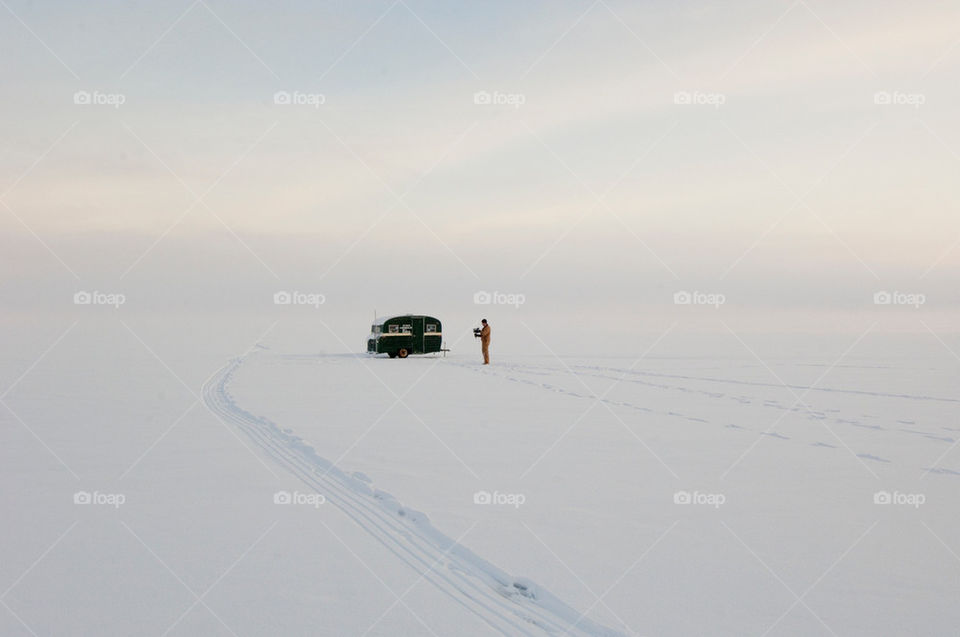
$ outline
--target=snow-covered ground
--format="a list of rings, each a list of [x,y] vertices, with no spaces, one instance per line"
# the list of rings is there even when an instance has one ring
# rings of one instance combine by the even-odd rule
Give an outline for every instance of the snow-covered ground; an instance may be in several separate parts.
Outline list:
[[[268,323],[238,336],[210,330],[207,337],[128,318],[104,326],[84,319],[68,329],[12,328],[3,367],[3,517],[0,634],[173,635],[605,635],[947,635],[956,632],[960,586],[960,458],[956,359],[936,341],[892,352],[880,336],[798,354],[752,356],[750,341],[730,355],[680,353],[681,337],[645,338],[620,356],[554,356],[546,346],[523,356],[494,348],[494,366],[481,367],[473,343],[461,342],[449,356],[388,360],[347,351],[333,339],[327,348],[301,346]]]
[[[381,636],[960,636],[960,180],[960,38],[957,2],[634,2],[623,0],[451,2],[442,0],[81,2],[0,1],[0,636]],[[450,355],[391,359],[364,354],[372,319],[395,312],[437,316]],[[472,331],[486,317],[492,327],[492,366],[484,367]]]

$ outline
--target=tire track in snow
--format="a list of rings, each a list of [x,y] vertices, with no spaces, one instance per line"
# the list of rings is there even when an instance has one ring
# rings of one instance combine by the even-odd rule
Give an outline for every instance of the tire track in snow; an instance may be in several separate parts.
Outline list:
[[[573,367],[587,370],[620,372],[631,375],[684,380],[693,380],[746,386],[779,388],[784,387],[792,389],[828,393],[848,394],[887,398],[895,398],[927,402],[939,402],[956,403],[960,402],[960,398],[874,391],[823,387],[755,381],[749,381],[716,377],[661,373],[639,370],[624,370],[613,367],[580,365],[574,365]]]
[[[469,363],[451,362],[449,364],[467,369],[475,373],[492,376],[576,398],[597,400],[610,406],[626,408],[656,416],[665,416],[689,422],[717,425],[721,423],[671,410],[658,410],[631,402],[609,399],[601,395],[581,393],[552,383],[521,377],[525,375],[547,377],[572,374],[581,379],[587,377],[639,385],[651,388],[704,396],[713,400],[722,400],[800,414],[807,414],[807,419],[813,421],[827,421],[832,419],[832,423],[875,430],[896,435],[919,436],[943,445],[956,443],[953,436],[936,435],[932,432],[900,428],[890,429],[877,425],[866,425],[857,420],[840,417],[841,410],[833,408],[819,409],[785,405],[779,401],[753,396],[740,395],[644,380],[635,376],[691,380],[777,388],[790,387],[840,394],[848,394],[929,402],[960,402],[960,399],[919,395],[810,387],[799,385],[778,385],[770,383],[740,381],[728,379],[656,373],[602,366],[576,365],[571,366],[582,371],[566,371],[555,368],[517,363],[498,366],[504,373]],[[852,452],[858,457],[891,465],[893,460],[868,453]],[[798,439],[795,443],[804,443],[810,446],[837,449],[835,445],[815,441],[811,442]],[[762,431],[759,435],[788,441],[793,439],[777,432]],[[753,432],[752,428],[726,423],[725,428]],[[895,421],[900,424],[915,424],[914,421]],[[612,372],[620,372],[620,376],[609,375]],[[942,427],[950,432],[960,430]]]
[[[390,494],[373,488],[365,481],[345,472],[317,454],[314,448],[298,437],[286,432],[267,418],[250,413],[238,405],[227,389],[233,375],[246,359],[240,358],[230,362],[211,377],[202,387],[202,397],[209,410],[226,422],[235,425],[275,462],[318,491],[402,561],[458,604],[504,635],[549,635],[618,636],[623,634],[590,621],[531,580],[511,576],[435,529],[423,513],[404,507]]]

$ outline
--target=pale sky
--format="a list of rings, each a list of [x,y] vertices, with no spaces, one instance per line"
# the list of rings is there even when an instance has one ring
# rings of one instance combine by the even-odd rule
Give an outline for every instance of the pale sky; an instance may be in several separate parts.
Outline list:
[[[958,78],[960,63],[960,5],[813,1],[714,3],[551,2],[288,2],[40,3],[6,0],[0,11],[2,133],[0,187],[3,268],[0,291],[10,312],[57,311],[72,289],[123,290],[144,308],[213,305],[257,310],[277,288],[324,292],[330,313],[369,315],[371,307],[472,316],[475,290],[523,293],[531,316],[557,312],[579,317],[590,307],[618,316],[691,317],[672,297],[682,290],[723,294],[730,320],[748,314],[773,329],[809,318],[823,328],[839,317],[873,313],[903,329],[917,329],[918,309],[936,329],[955,330],[960,260]],[[881,289],[925,295],[923,308],[878,308],[871,297]],[[276,104],[277,91],[321,104]],[[475,104],[480,90],[500,97],[506,104]],[[78,90],[107,103],[76,104]]]

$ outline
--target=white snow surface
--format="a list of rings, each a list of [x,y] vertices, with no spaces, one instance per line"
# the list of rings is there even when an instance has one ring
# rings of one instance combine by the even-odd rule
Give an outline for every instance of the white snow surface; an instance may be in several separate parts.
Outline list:
[[[310,352],[267,341],[231,356],[172,351],[140,324],[131,324],[125,356],[101,356],[82,326],[31,368],[39,336],[4,365],[2,472],[4,481],[0,635],[205,635],[945,635],[956,633],[960,587],[960,522],[956,360],[936,349],[899,355],[855,353],[837,365],[835,353],[775,357],[666,355],[605,357],[494,354],[494,365],[482,367],[475,352],[392,360],[348,352]],[[89,492],[101,502],[74,504],[76,492]]]

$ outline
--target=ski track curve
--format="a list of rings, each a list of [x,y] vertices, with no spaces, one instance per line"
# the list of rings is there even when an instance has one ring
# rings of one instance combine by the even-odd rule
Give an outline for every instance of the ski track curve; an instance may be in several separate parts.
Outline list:
[[[623,633],[595,623],[531,580],[510,575],[434,528],[425,514],[404,506],[388,493],[374,488],[366,481],[335,466],[301,438],[285,431],[269,419],[248,412],[238,404],[227,388],[246,358],[232,360],[210,377],[202,388],[202,398],[208,409],[225,422],[235,426],[272,460],[321,494],[394,555],[455,602],[503,635],[557,635],[622,637]]]

